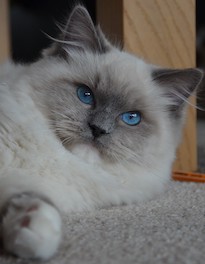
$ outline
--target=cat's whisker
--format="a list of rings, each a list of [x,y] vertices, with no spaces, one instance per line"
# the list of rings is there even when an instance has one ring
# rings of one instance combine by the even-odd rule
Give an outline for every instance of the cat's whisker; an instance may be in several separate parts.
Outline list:
[[[69,137],[66,138],[62,140],[62,145],[66,145],[73,141],[73,138]]]
[[[205,111],[205,108],[203,108],[197,105],[198,104],[194,104],[189,100],[186,98],[188,97],[183,95],[183,94],[176,92],[174,92],[174,95],[178,98],[182,100],[184,102],[196,109],[203,111]],[[192,96],[195,97],[196,99],[196,96]]]
[[[120,145],[119,143],[117,150],[113,147],[115,146],[110,146],[111,154],[118,162],[125,161],[133,159],[133,161],[138,162],[140,163],[138,164],[142,164],[142,160],[140,156],[138,155],[133,151],[121,143]],[[123,157],[122,155],[123,152]]]

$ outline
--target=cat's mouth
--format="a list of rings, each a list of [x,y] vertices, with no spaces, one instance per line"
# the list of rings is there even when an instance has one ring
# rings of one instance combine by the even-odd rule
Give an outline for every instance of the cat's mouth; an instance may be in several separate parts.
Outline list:
[[[107,163],[112,162],[116,162],[117,160],[115,159],[116,155],[111,155],[109,146],[105,146],[103,143],[103,139],[102,137],[98,137],[83,135],[78,135],[78,137],[76,133],[75,137],[62,137],[61,135],[57,134],[57,135],[62,143],[63,146],[69,151],[86,161],[93,163],[105,162]]]

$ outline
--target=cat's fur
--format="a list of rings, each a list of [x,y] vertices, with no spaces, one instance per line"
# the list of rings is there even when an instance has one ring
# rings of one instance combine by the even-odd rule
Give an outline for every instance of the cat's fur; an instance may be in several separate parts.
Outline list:
[[[136,202],[150,198],[161,191],[170,178],[171,169],[183,125],[187,99],[201,81],[202,73],[197,69],[173,70],[159,68],[114,47],[107,41],[99,28],[95,28],[86,10],[81,6],[77,6],[71,14],[67,24],[59,39],[43,53],[42,58],[30,65],[15,65],[8,63],[0,68],[0,206],[2,213],[3,244],[6,249],[20,257],[48,259],[57,251],[61,238],[61,213],[69,214],[75,211],[89,210],[97,207]],[[76,92],[78,84],[85,84],[92,89],[95,96],[95,103],[94,107],[83,104],[77,96]],[[139,110],[142,115],[141,123],[136,126],[128,126],[120,120],[120,113]],[[93,137],[90,127],[91,123],[107,132],[97,138]]]

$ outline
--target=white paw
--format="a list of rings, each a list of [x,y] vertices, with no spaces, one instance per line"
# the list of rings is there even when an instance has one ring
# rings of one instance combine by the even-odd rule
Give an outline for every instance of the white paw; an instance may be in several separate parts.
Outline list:
[[[3,218],[2,226],[3,228],[3,240],[4,248],[8,251],[22,258],[35,258],[43,260],[46,260],[52,257],[56,252],[58,248],[61,241],[62,231],[62,225],[61,218],[57,210],[51,205],[39,198],[33,197],[28,196],[30,195],[21,195],[10,200],[6,213]]]

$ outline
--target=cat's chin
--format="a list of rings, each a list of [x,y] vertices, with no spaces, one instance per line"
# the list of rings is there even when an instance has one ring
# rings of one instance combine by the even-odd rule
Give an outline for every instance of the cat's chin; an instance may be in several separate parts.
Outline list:
[[[95,147],[90,144],[82,143],[78,143],[80,144],[75,144],[75,145],[71,147],[70,152],[87,162],[90,163],[96,164],[97,163],[101,163],[101,157],[99,151]]]

